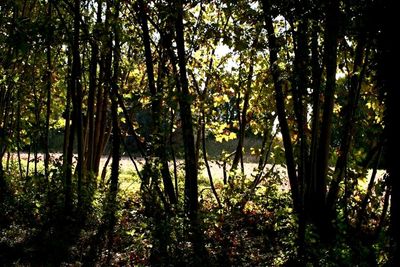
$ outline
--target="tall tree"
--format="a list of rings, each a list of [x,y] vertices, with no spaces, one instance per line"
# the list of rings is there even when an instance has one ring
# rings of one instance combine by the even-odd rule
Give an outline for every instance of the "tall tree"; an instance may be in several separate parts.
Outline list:
[[[152,131],[151,140],[149,140],[152,152],[161,160],[161,172],[165,190],[171,203],[175,203],[177,202],[166,155],[165,138],[163,138],[162,127],[162,93],[162,77],[157,77],[160,81],[156,87],[156,80],[155,82],[153,59],[150,42],[150,36],[146,11],[147,8],[142,0],[138,0],[140,21],[143,34],[143,41],[145,52],[146,66],[146,70],[149,90],[152,98]],[[166,68],[163,65],[164,61],[161,57],[159,63],[161,69]]]
[[[293,151],[293,143],[292,145],[290,130],[288,125],[283,89],[283,82],[278,63],[278,57],[279,47],[276,38],[273,24],[272,11],[270,2],[266,0],[267,1],[262,1],[263,13],[266,28],[268,36],[269,56],[270,71],[273,79],[277,113],[285,150],[285,155],[291,191],[292,200],[296,211],[300,211],[300,203],[299,184],[296,170],[296,166]]]
[[[51,48],[53,35],[52,24],[51,19],[52,21],[52,4],[49,0],[47,9],[48,23],[48,27],[46,39],[47,39],[46,50],[47,69],[46,88],[47,93],[46,100],[46,118],[44,139],[45,157],[44,161],[45,171],[45,175],[47,182],[49,178],[49,163],[50,159],[49,146],[49,134],[50,126],[51,104],[51,100],[52,78],[52,58]]]
[[[182,129],[184,146],[185,160],[185,200],[187,211],[190,217],[195,221],[197,220],[198,204],[198,180],[197,163],[196,163],[192,116],[191,105],[191,98],[189,90],[188,78],[187,77],[184,34],[183,15],[183,1],[179,1],[175,4],[176,20],[175,28],[176,32],[176,38],[178,59],[179,73],[181,88],[179,100],[180,110],[180,114],[182,122]]]
[[[91,180],[93,180],[98,170],[94,167],[99,164],[95,164],[95,132],[100,129],[95,129],[95,102],[96,92],[100,90],[100,85],[98,81],[99,77],[98,73],[99,55],[99,36],[101,32],[99,28],[102,21],[102,9],[103,1],[99,0],[97,3],[97,7],[96,22],[94,26],[93,34],[93,38],[91,44],[91,52],[89,66],[89,88],[87,106],[87,113],[86,128],[85,143],[87,147],[86,156],[86,169],[88,174],[92,176]],[[91,181],[89,186],[95,186],[95,181]]]
[[[324,63],[326,67],[326,81],[324,95],[324,102],[322,120],[318,151],[317,170],[315,184],[314,200],[316,205],[314,207],[316,221],[322,229],[327,222],[325,207],[326,201],[326,185],[330,152],[330,148],[332,129],[332,122],[335,93],[336,79],[337,57],[337,46],[339,30],[339,24],[337,20],[340,16],[339,9],[339,0],[334,0],[332,1],[327,1],[326,8],[325,34],[324,39]]]
[[[400,106],[398,103],[400,100],[400,92],[396,83],[396,53],[395,43],[392,38],[392,34],[395,29],[395,1],[379,1],[380,8],[378,13],[381,18],[378,29],[378,45],[379,49],[378,68],[378,78],[382,93],[385,97],[386,114],[385,115],[385,133],[387,140],[386,156],[387,164],[387,171],[389,176],[389,180],[391,188],[390,226],[391,238],[391,253],[390,266],[395,266],[399,264],[400,260],[400,231],[399,227],[400,221],[400,169],[398,165],[398,154],[400,150],[400,140],[397,133],[398,117],[400,113]]]
[[[116,199],[118,191],[119,173],[120,152],[121,138],[118,113],[118,101],[117,96],[119,87],[118,82],[120,74],[120,61],[121,57],[120,44],[120,30],[119,23],[120,1],[118,0],[114,2],[113,9],[111,30],[114,36],[114,42],[110,43],[112,45],[108,52],[113,54],[113,74],[111,78],[110,89],[111,108],[112,126],[112,163],[111,168],[109,200],[110,210],[110,232],[116,221],[115,215],[116,209]],[[109,6],[111,1],[108,1]]]
[[[183,19],[184,12],[183,5],[183,1],[179,1],[173,3],[174,11],[176,18],[175,25],[177,52],[178,56],[179,76],[180,85],[179,100],[180,115],[182,122],[182,131],[184,148],[185,164],[185,207],[189,217],[191,226],[191,240],[194,246],[194,251],[196,258],[195,262],[199,266],[206,256],[204,245],[202,239],[202,234],[200,230],[200,225],[198,221],[198,172],[197,167],[195,147],[191,106],[191,96],[189,90],[186,65],[186,56]]]

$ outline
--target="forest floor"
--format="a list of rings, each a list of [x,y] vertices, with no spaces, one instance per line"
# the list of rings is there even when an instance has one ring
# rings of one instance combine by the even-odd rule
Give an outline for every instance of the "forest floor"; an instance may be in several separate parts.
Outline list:
[[[74,220],[68,221],[59,221],[52,211],[57,212],[57,202],[53,202],[51,210],[47,204],[50,198],[41,191],[41,182],[30,183],[30,187],[25,196],[16,194],[15,202],[8,212],[6,217],[10,220],[7,227],[0,231],[0,267],[2,257],[8,264],[19,263],[23,266],[32,266],[28,263],[37,263],[40,267],[52,263],[56,266],[63,262],[68,266],[82,266],[87,260],[96,259],[105,266],[148,266],[158,244],[157,224],[169,230],[168,252],[172,256],[171,263],[180,262],[185,265],[190,257],[184,256],[191,246],[181,241],[186,239],[180,203],[177,207],[175,216],[164,214],[161,221],[158,221],[158,215],[154,215],[144,203],[140,180],[133,163],[129,157],[123,156],[120,161],[118,221],[113,231],[112,249],[103,241],[99,243],[97,239],[101,230],[103,211],[105,205],[109,167],[103,186],[99,187],[93,200],[93,209],[84,225],[81,225]],[[231,186],[224,184],[224,169],[221,161],[210,160],[209,164],[216,189],[222,203],[222,209],[218,207],[211,190],[208,174],[203,162],[199,163],[199,194],[205,241],[214,266],[265,266],[266,261],[271,266],[280,266],[292,256],[295,246],[296,222],[292,213],[288,181],[284,166],[277,165],[270,171],[273,166],[267,165],[261,183],[241,211],[234,209],[246,195],[257,172],[257,163],[244,162],[244,175],[240,173],[229,173],[230,166],[226,166],[228,176],[233,177]],[[179,194],[182,200],[184,189],[183,160],[177,160]],[[357,181],[359,186],[366,188],[371,177],[371,171]],[[18,156],[12,153],[9,160],[10,164],[18,174]],[[20,153],[22,167],[26,170],[28,159],[27,153]],[[144,158],[135,158],[139,171],[144,167]],[[18,175],[13,177],[15,192],[19,192]],[[62,162],[61,154],[51,154],[55,162]],[[43,167],[43,154],[39,154],[40,162],[37,166],[39,172]],[[31,154],[29,168],[33,174],[34,163]],[[108,157],[102,157],[100,174],[106,161]],[[384,171],[379,171],[376,179],[382,179]],[[332,257],[336,257],[338,251],[332,251]],[[55,197],[59,195],[56,190],[51,196]],[[171,161],[171,175],[174,166]],[[95,252],[91,247],[99,249]]]

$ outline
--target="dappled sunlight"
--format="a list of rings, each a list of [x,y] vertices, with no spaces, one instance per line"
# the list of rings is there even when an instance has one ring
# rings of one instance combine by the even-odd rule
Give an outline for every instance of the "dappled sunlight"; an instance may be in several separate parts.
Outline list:
[[[394,1],[353,0],[307,1],[211,0],[207,1],[101,0],[2,0],[0,6],[0,266],[15,266],[397,266],[400,260],[400,189],[398,121],[400,93],[396,88],[394,33]]]

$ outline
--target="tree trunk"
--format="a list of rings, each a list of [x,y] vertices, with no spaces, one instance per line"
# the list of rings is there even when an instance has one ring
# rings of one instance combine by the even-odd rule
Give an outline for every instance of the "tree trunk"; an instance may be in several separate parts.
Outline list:
[[[184,147],[185,165],[185,208],[190,220],[192,233],[191,236],[191,240],[193,244],[195,256],[195,261],[197,265],[203,265],[206,257],[206,251],[204,247],[202,234],[200,229],[200,225],[198,221],[198,175],[197,164],[195,160],[195,148],[190,96],[189,89],[186,66],[185,43],[184,39],[183,10],[183,2],[180,0],[174,3],[176,15],[175,27],[176,33],[176,41],[178,58],[180,85],[181,83],[181,89],[179,98],[180,114],[182,122],[182,130]]]
[[[308,128],[307,123],[307,110],[304,103],[307,92],[308,79],[307,66],[309,61],[308,58],[308,45],[307,34],[308,22],[306,17],[303,17],[299,22],[298,28],[294,35],[294,39],[296,40],[295,50],[293,82],[292,83],[293,99],[297,125],[297,130],[299,134],[299,149],[298,172],[299,190],[300,198],[303,202],[305,182],[309,151],[308,138],[306,134]],[[296,7],[298,14],[304,14],[303,8],[298,6]]]
[[[99,54],[99,47],[97,39],[100,33],[97,31],[93,31],[94,39],[91,45],[91,56],[89,66],[89,88],[87,110],[87,116],[86,127],[87,129],[85,139],[85,143],[87,144],[86,159],[86,170],[90,177],[91,180],[88,184],[89,188],[96,186],[95,180],[96,176],[94,172],[94,150],[95,142],[95,121],[94,117],[95,109],[94,110],[96,90],[98,90],[97,75],[97,68],[99,60],[98,58]],[[102,0],[98,0],[97,20],[95,27],[100,25],[101,21],[102,9]]]
[[[239,160],[243,159],[243,151],[245,132],[247,125],[247,112],[249,108],[249,104],[250,98],[252,91],[252,82],[254,70],[254,64],[255,50],[253,50],[251,54],[249,65],[249,70],[247,78],[246,88],[243,101],[243,108],[241,114],[239,134],[238,138],[239,138],[234,158],[232,162],[231,170],[236,170],[239,162]],[[258,31],[254,41],[253,47],[257,47],[258,39]]]
[[[82,104],[82,99],[81,68],[81,61],[79,48],[80,32],[80,22],[81,18],[80,11],[80,0],[75,0],[74,5],[74,37],[72,49],[73,59],[72,66],[73,92],[72,90],[73,104],[73,119],[75,124],[75,128],[77,137],[77,146],[78,158],[76,167],[77,177],[78,203],[78,207],[82,207],[83,195],[83,190],[82,185],[84,177],[83,165],[84,161],[83,146],[83,127]],[[70,144],[71,146],[74,144]]]
[[[110,92],[111,106],[112,128],[112,160],[110,181],[109,202],[110,207],[109,208],[110,215],[109,220],[109,234],[111,234],[114,226],[116,222],[115,213],[117,206],[116,200],[118,189],[119,171],[120,151],[120,147],[121,143],[120,134],[118,114],[118,98],[117,100],[118,90],[119,65],[120,59],[120,42],[118,20],[120,1],[116,1],[114,8],[115,8],[111,28],[114,35],[114,44],[110,41],[109,54],[114,53],[113,66],[113,75],[111,79],[111,88]],[[111,239],[109,239],[111,245]]]
[[[383,147],[382,146],[379,150],[371,176],[365,195],[361,203],[360,208],[357,215],[357,219],[356,221],[357,223],[356,228],[358,231],[360,230],[366,213],[366,209],[369,201],[369,199],[371,196],[372,190],[375,184],[375,181],[378,169],[380,162],[383,149]]]
[[[312,98],[312,106],[313,110],[312,119],[312,125],[311,140],[309,160],[310,160],[308,174],[305,181],[306,185],[305,192],[305,201],[306,211],[308,215],[311,215],[311,210],[313,205],[313,196],[316,191],[317,165],[319,141],[318,137],[320,132],[320,122],[321,92],[321,83],[322,69],[319,62],[318,41],[317,22],[314,21],[313,24],[311,46],[311,54],[312,76],[312,85],[313,89]],[[310,210],[307,208],[310,207]]]
[[[72,74],[72,57],[69,48],[68,53],[69,76],[67,79],[67,84],[66,107],[64,112],[65,124],[64,134],[63,157],[63,167],[65,171],[64,176],[64,203],[65,215],[70,215],[72,207],[72,161],[73,153],[72,155],[73,139],[73,129],[71,121],[71,94],[73,83],[71,78]]]
[[[293,153],[293,147],[291,139],[290,132],[286,116],[285,104],[285,100],[282,87],[282,80],[278,64],[278,53],[279,49],[274,31],[273,21],[271,16],[270,3],[267,1],[262,1],[263,7],[265,25],[268,35],[268,41],[270,52],[270,69],[274,83],[276,107],[277,109],[278,119],[281,130],[285,151],[285,155],[292,197],[294,207],[296,212],[300,212],[300,204],[299,185]]]
[[[345,170],[347,166],[348,157],[351,146],[352,138],[354,134],[355,119],[355,115],[358,103],[360,97],[361,85],[365,71],[367,56],[367,52],[364,60],[364,54],[366,43],[366,38],[365,33],[361,33],[357,45],[355,53],[354,64],[350,84],[348,102],[346,108],[347,113],[344,122],[344,128],[342,132],[342,136],[340,148],[340,154],[338,158],[332,180],[327,197],[327,209],[331,214],[329,219],[334,219],[335,215],[335,210],[338,192],[339,192],[339,184],[343,179]]]
[[[295,34],[296,45],[295,46],[294,73],[293,82],[292,86],[294,107],[296,118],[297,128],[299,135],[299,147],[298,170],[297,174],[299,186],[299,204],[300,208],[299,219],[298,236],[297,240],[298,244],[298,252],[299,260],[302,261],[305,254],[306,209],[305,204],[306,179],[309,161],[309,150],[308,137],[306,134],[308,129],[307,122],[307,105],[304,103],[307,92],[308,79],[307,66],[309,61],[308,56],[309,53],[307,36],[308,20],[307,16],[303,16],[299,23],[297,31]],[[302,5],[297,5],[296,9],[300,16],[305,13],[304,11],[305,7]]]
[[[176,39],[178,55],[178,60],[179,70],[181,89],[179,101],[180,109],[180,114],[182,122],[182,126],[185,160],[185,199],[187,211],[193,220],[197,217],[198,205],[197,198],[198,200],[197,165],[195,161],[195,147],[194,140],[192,116],[189,90],[186,67],[186,62],[184,38],[183,13],[183,3],[179,0],[176,5],[177,11],[176,9],[177,15],[175,27],[176,27]]]
[[[400,259],[400,170],[398,160],[398,154],[400,150],[400,140],[398,136],[398,114],[400,114],[400,91],[398,87],[397,78],[398,73],[395,67],[397,63],[396,51],[398,50],[393,39],[393,33],[397,29],[395,7],[395,1],[382,1],[381,19],[382,27],[378,41],[380,56],[378,64],[378,75],[383,92],[386,93],[385,106],[386,104],[385,117],[385,132],[387,139],[387,146],[385,158],[387,161],[387,170],[389,177],[389,184],[391,188],[391,202],[390,211],[391,215],[390,219],[391,251],[390,266],[398,266]]]
[[[328,1],[327,5],[325,38],[324,39],[324,59],[326,67],[326,83],[324,95],[324,103],[320,137],[319,141],[317,167],[316,186],[316,190],[314,193],[314,218],[323,236],[329,234],[326,228],[329,224],[327,216],[326,205],[326,184],[330,152],[331,135],[334,101],[335,95],[336,78],[337,56],[337,47],[339,26],[337,19],[339,16],[339,0],[334,0],[332,1]]]
[[[202,149],[203,157],[207,172],[209,179],[210,185],[213,193],[218,205],[218,207],[222,209],[222,205],[215,187],[212,175],[207,156],[206,143],[206,139],[205,135],[206,131],[205,126],[205,114],[203,109],[202,113],[201,130],[202,132],[201,137]]]
[[[152,144],[151,153],[155,153],[161,162],[161,172],[165,191],[171,203],[176,203],[177,201],[170,173],[166,156],[165,139],[163,136],[161,128],[161,103],[162,93],[161,86],[162,82],[159,83],[160,87],[156,89],[156,85],[154,75],[154,70],[151,47],[150,44],[150,36],[147,19],[146,8],[143,1],[139,0],[139,13],[143,36],[143,41],[145,50],[146,70],[148,81],[149,90],[152,97],[152,140],[148,143]],[[162,58],[160,64],[163,64],[163,55]],[[161,77],[163,73],[161,70]]]
[[[49,29],[46,43],[47,43],[46,51],[47,67],[47,75],[46,80],[47,78],[46,89],[47,93],[46,106],[46,114],[45,131],[44,142],[45,156],[44,160],[45,174],[45,178],[48,183],[49,176],[49,162],[50,158],[49,149],[49,129],[50,125],[51,105],[51,99],[52,77],[52,73],[51,50],[51,45],[53,36],[51,20],[52,20],[52,10],[51,1],[49,1],[48,6],[48,21],[49,21],[48,25]]]

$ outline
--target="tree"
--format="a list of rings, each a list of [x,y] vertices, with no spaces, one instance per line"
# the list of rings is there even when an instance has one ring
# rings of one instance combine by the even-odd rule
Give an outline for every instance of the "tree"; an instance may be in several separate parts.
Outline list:
[[[180,94],[179,101],[180,111],[180,115],[182,122],[182,132],[184,145],[185,163],[185,206],[190,220],[192,235],[192,241],[194,244],[195,256],[199,258],[199,260],[204,257],[204,248],[202,243],[202,239],[199,222],[198,221],[198,176],[196,159],[195,154],[195,148],[192,117],[191,104],[187,74],[186,65],[185,46],[183,17],[183,5],[182,1],[178,1],[174,6],[174,12],[176,16],[175,28],[179,71],[179,79],[180,89],[178,86],[178,91]]]
[[[165,191],[171,203],[175,204],[177,202],[168,165],[166,154],[166,150],[164,134],[162,132],[162,93],[162,83],[163,85],[162,77],[157,77],[160,81],[157,89],[154,75],[153,58],[150,43],[150,38],[147,20],[147,15],[145,11],[147,8],[143,2],[139,0],[138,5],[140,21],[143,34],[143,41],[145,50],[146,68],[149,89],[152,99],[152,108],[151,106],[152,114],[152,139],[148,141],[151,145],[151,154],[155,154],[161,161],[161,170]],[[162,57],[159,68],[164,69]]]
[[[397,117],[399,113],[399,106],[397,102],[400,98],[400,93],[395,84],[395,67],[394,69],[395,50],[394,43],[391,38],[391,33],[393,32],[394,22],[393,12],[394,2],[389,0],[387,3],[381,3],[380,12],[381,17],[380,28],[378,39],[380,51],[378,64],[378,75],[382,92],[385,96],[385,134],[388,142],[386,151],[387,167],[391,189],[391,207],[390,211],[391,217],[390,226],[392,247],[391,248],[391,258],[390,262],[391,266],[397,265],[400,261],[399,255],[400,241],[400,230],[397,228],[400,221],[400,209],[399,205],[400,187],[400,170],[397,165],[396,156],[400,148],[400,144],[399,139],[396,134]]]

